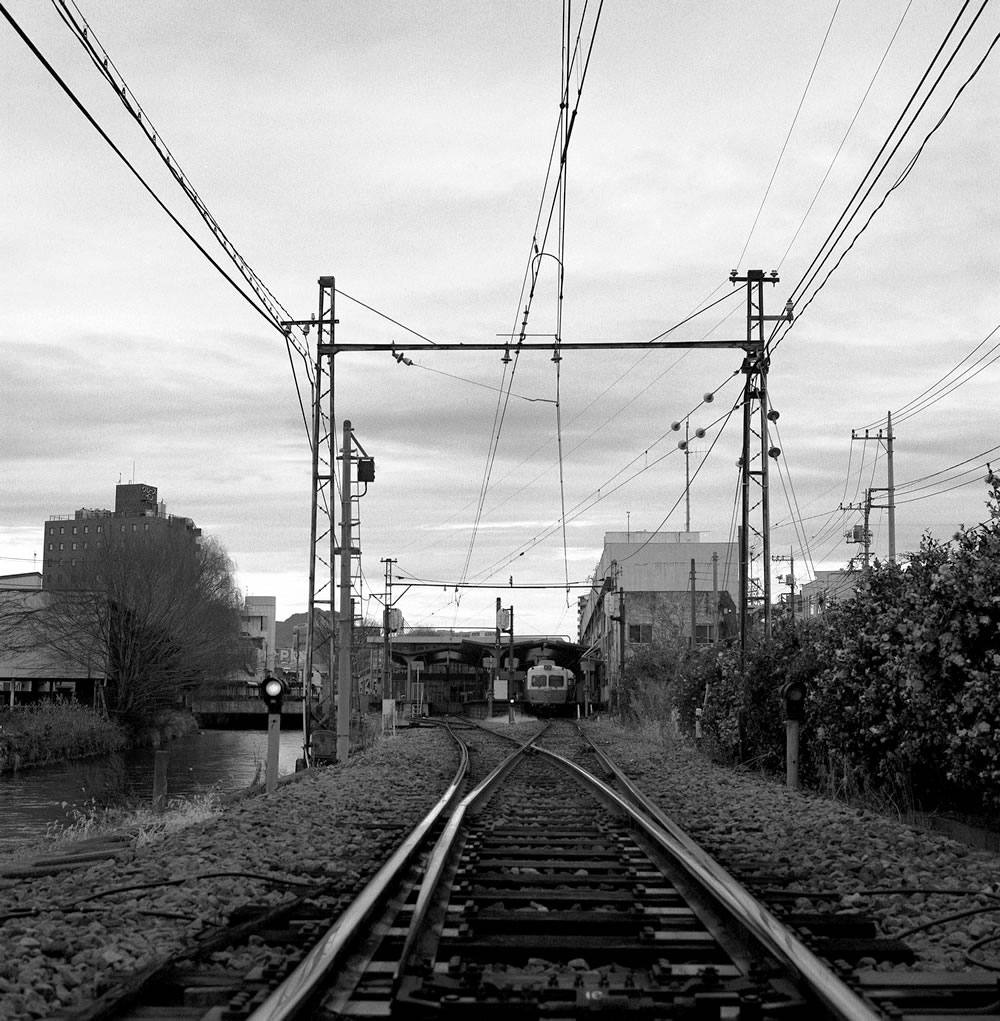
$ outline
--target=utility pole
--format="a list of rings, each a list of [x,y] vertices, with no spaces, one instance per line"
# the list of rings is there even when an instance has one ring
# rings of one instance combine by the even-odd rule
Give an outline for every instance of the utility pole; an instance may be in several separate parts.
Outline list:
[[[690,533],[690,446],[689,419],[685,419],[685,444],[684,448],[685,464],[685,531]]]
[[[331,517],[327,516],[320,530],[319,508],[333,508],[335,441],[332,426],[333,416],[334,328],[337,323],[334,306],[335,282],[332,276],[319,277],[318,314],[310,321],[283,323],[287,331],[294,325],[300,325],[307,336],[312,325],[317,329],[317,340],[313,387],[311,443],[312,461],[312,484],[309,573],[309,592],[305,668],[306,683],[311,684],[316,643],[316,608],[324,604],[328,607],[329,625],[328,674],[322,690],[321,703],[329,712],[333,704],[333,677],[335,658],[333,599],[336,537]],[[326,565],[326,577],[322,580],[317,573],[317,563]],[[325,541],[328,547],[328,556],[322,554],[322,545]],[[306,732],[304,745],[309,746],[309,736]]]
[[[896,561],[895,507],[894,470],[894,461],[892,421],[891,411],[887,413],[887,429],[884,435],[881,429],[874,437],[866,429],[862,435],[852,429],[851,441],[870,442],[882,443],[887,453],[887,487],[875,487],[868,490],[868,498],[870,502],[870,494],[876,492],[887,492],[887,504],[870,504],[874,508],[888,510],[888,541],[890,562]]]
[[[887,472],[888,502],[889,554],[889,562],[895,562],[896,555],[895,540],[895,492],[894,488],[893,437],[891,411],[887,415]]]
[[[509,632],[508,675],[508,705],[512,706],[514,695],[514,609],[513,605],[509,609]]]
[[[696,564],[695,559],[691,559],[690,565],[690,648],[693,652],[696,646],[696,600],[697,596],[696,589]]]
[[[340,643],[337,676],[337,762],[344,763],[348,762],[350,744],[351,690],[351,662],[353,613],[351,603],[352,512],[351,505],[351,469],[353,458],[351,422],[345,419],[343,429],[341,510],[340,577],[340,617],[339,621]]]
[[[794,558],[793,551],[790,549],[789,555],[776,555],[771,558],[776,562],[788,562],[790,572],[787,576],[787,583],[790,588],[790,609],[792,626],[794,630],[795,616],[795,591]]]
[[[624,681],[625,665],[625,629],[626,625],[625,614],[625,595],[624,588],[619,586],[619,612],[617,618],[619,633],[618,649],[619,653],[618,674],[616,689],[616,696],[614,700],[615,714],[620,714],[620,706],[621,692]]]
[[[741,664],[744,660],[750,622],[750,604],[762,604],[764,637],[770,637],[770,552],[768,463],[780,455],[780,449],[769,444],[768,424],[779,416],[768,406],[767,375],[769,364],[768,340],[765,336],[765,322],[792,321],[792,308],[790,300],[780,316],[764,315],[763,288],[765,282],[775,285],[779,282],[777,271],[749,270],[743,277],[734,268],[729,278],[732,283],[746,283],[746,327],[745,356],[742,368],[745,378],[743,398],[743,442],[739,465],[741,473],[740,580],[740,632]],[[751,531],[761,540],[763,569],[759,582],[753,578],[751,559]],[[751,507],[759,507],[759,524],[751,522]],[[757,501],[752,500],[751,484],[757,487]],[[755,450],[751,441],[755,435],[760,447]]]
[[[855,543],[863,546],[863,568],[866,573],[869,568],[871,541],[871,534],[869,526],[871,504],[871,488],[866,493],[864,502],[860,504],[854,504],[840,505],[839,509],[849,511],[858,510],[863,512],[863,526],[854,525],[852,529],[845,533],[845,537],[848,543]]]
[[[395,700],[395,692],[393,686],[393,675],[391,661],[391,650],[390,637],[391,629],[392,587],[391,568],[398,560],[390,558],[384,558],[379,561],[385,565],[385,585],[386,597],[383,616],[383,658],[382,681],[382,697]]]
[[[719,559],[718,552],[713,552],[712,559],[713,610],[714,642],[716,645],[721,639],[720,631],[721,625],[721,616],[719,598],[718,573],[718,563]]]
[[[493,702],[499,677],[501,650],[501,638],[502,614],[501,597],[496,597],[496,623],[493,672],[488,695],[487,719],[492,719],[493,713]]]

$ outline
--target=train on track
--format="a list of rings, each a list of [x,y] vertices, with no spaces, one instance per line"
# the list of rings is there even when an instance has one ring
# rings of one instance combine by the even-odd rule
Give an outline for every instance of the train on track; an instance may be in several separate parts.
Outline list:
[[[574,673],[566,667],[558,666],[553,660],[542,660],[527,670],[525,676],[523,698],[525,709],[538,715],[568,715],[576,709],[576,679]]]

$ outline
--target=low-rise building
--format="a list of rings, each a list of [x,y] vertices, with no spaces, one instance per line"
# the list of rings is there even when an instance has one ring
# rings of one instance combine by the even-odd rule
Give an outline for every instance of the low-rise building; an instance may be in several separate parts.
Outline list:
[[[860,570],[816,570],[814,580],[803,584],[797,598],[796,612],[808,617],[819,615],[833,602],[847,599],[854,595],[861,576]]]
[[[690,644],[710,644],[735,633],[737,626],[736,602],[739,592],[738,544],[703,540],[700,532],[629,532],[606,532],[602,554],[593,576],[593,587],[578,600],[578,640],[586,649],[584,664],[602,675],[599,683],[607,699],[629,656],[644,648]]]

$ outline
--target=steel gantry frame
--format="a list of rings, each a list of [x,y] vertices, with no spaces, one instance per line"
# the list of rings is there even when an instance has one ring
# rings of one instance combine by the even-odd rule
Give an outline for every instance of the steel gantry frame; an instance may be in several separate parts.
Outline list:
[[[309,699],[315,641],[315,611],[318,606],[330,606],[330,680],[324,690],[324,701],[333,699],[333,663],[337,662],[337,760],[346,761],[349,748],[351,697],[350,657],[352,619],[350,593],[351,559],[361,554],[353,539],[352,429],[345,420],[343,454],[338,454],[335,426],[335,358],[337,354],[385,352],[402,358],[408,347],[395,342],[337,342],[335,336],[335,277],[319,277],[318,313],[313,319],[284,322],[284,327],[298,326],[317,328],[312,427],[312,479],[306,693]],[[770,632],[770,616],[768,460],[781,453],[768,445],[768,420],[772,420],[767,398],[768,347],[764,323],[791,320],[790,302],[780,316],[765,316],[763,310],[763,284],[779,282],[776,271],[750,270],[743,277],[734,269],[729,281],[746,284],[747,336],[740,340],[671,340],[568,343],[561,340],[541,342],[507,340],[482,343],[440,343],[420,345],[420,353],[499,351],[508,362],[512,353],[533,351],[562,353],[575,350],[740,349],[744,351],[743,439],[741,456],[740,615],[741,646],[744,650],[750,622],[749,603],[762,601],[765,635]],[[332,626],[338,555],[340,559],[340,647],[337,659]],[[334,522],[337,459],[342,459],[341,536],[338,544]],[[764,566],[760,582],[753,581],[751,532],[761,541]],[[309,740],[308,728],[305,737],[307,760]],[[326,576],[320,582],[320,567]]]
[[[771,636],[770,528],[769,515],[769,461],[780,456],[780,450],[769,443],[769,422],[776,421],[778,414],[769,407],[767,384],[770,355],[765,329],[765,323],[792,321],[792,310],[790,301],[779,316],[764,315],[763,284],[776,285],[779,281],[777,271],[750,270],[744,275],[733,269],[729,282],[746,285],[746,339],[744,346],[743,446],[740,459],[741,519],[739,535],[740,583],[740,627],[741,661],[745,656],[752,607],[761,606],[761,620],[765,639]],[[755,560],[762,565],[755,578],[753,568]],[[752,443],[755,435],[760,446],[755,450]],[[761,544],[759,553],[755,552],[756,543]],[[760,511],[755,520],[753,510]]]

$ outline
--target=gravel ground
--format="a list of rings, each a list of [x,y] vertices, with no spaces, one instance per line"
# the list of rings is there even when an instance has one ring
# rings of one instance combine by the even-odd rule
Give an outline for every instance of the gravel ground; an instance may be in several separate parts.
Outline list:
[[[435,728],[417,728],[378,745],[349,763],[300,776],[274,793],[234,804],[218,817],[89,867],[27,879],[0,879],[0,1018],[40,1018],[93,999],[120,972],[143,967],[181,945],[187,936],[225,922],[232,911],[244,905],[277,904],[295,891],[279,881],[336,879],[347,894],[368,878],[408,828],[432,806],[450,779],[457,760],[449,737]],[[863,910],[877,918],[886,936],[963,911],[978,912],[906,937],[920,957],[914,968],[956,970],[967,966],[965,955],[972,943],[1000,931],[1000,860],[995,856],[817,796],[788,792],[779,781],[717,767],[690,748],[646,741],[607,722],[592,722],[585,727],[655,800],[729,869],[751,866],[801,874],[801,910]],[[252,945],[218,955],[219,963],[252,967],[273,952]],[[532,720],[501,729],[523,740],[538,728]],[[901,892],[874,895],[867,890],[924,890],[943,888],[956,894]],[[981,955],[997,962],[1000,942],[983,947]],[[815,892],[836,892],[834,902],[809,898]],[[118,891],[86,902],[80,898],[107,891]],[[151,889],[121,889],[157,883]]]
[[[436,802],[452,777],[458,759],[451,739],[437,728],[415,728],[381,743],[343,767],[335,766],[306,774],[280,786],[276,792],[235,803],[211,821],[177,832],[141,849],[130,850],[86,868],[25,879],[0,879],[0,1019],[42,1018],[93,999],[107,987],[115,972],[140,969],[181,946],[187,937],[225,922],[232,911],[243,906],[276,904],[294,894],[296,888],[279,880],[319,882],[336,879],[347,894],[372,874],[400,840]],[[216,956],[220,964],[258,964],[269,951],[253,946]],[[95,893],[121,891],[80,902]],[[155,883],[150,889],[123,889]]]
[[[771,867],[778,873],[793,871],[801,875],[802,897],[795,906],[802,910],[860,910],[877,920],[884,936],[905,938],[919,958],[911,970],[962,970],[971,966],[965,956],[975,942],[996,935],[998,940],[973,951],[978,962],[1000,968],[1000,856],[971,848],[938,834],[925,832],[865,810],[856,809],[816,795],[786,790],[782,781],[716,766],[690,747],[644,741],[606,722],[586,724],[596,743],[621,765],[643,790],[728,869]],[[839,895],[833,902],[808,897],[813,891]],[[867,891],[917,891],[941,889],[956,893],[893,892],[874,894]],[[911,928],[942,920],[922,931],[908,934]],[[964,918],[944,921],[948,916],[970,911]]]

